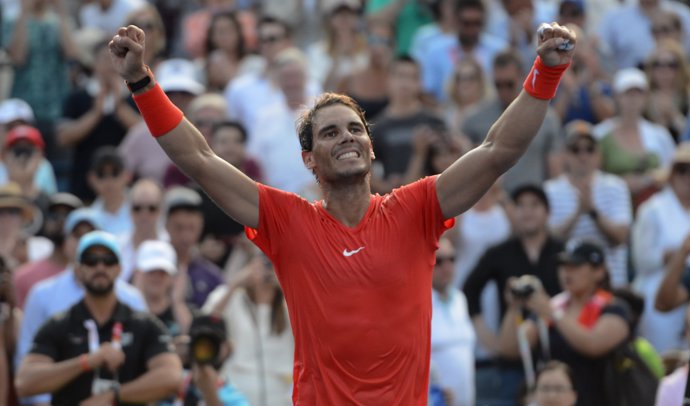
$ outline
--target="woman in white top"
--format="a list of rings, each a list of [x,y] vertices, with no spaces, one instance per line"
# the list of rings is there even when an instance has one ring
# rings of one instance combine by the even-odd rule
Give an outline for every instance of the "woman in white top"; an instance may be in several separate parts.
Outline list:
[[[331,91],[335,89],[343,78],[366,66],[368,59],[366,49],[366,39],[362,33],[362,23],[360,13],[360,4],[358,0],[324,0],[322,6],[325,24],[325,38],[309,46],[306,52],[312,77],[322,84],[324,90]]]
[[[252,406],[287,406],[292,404],[291,399],[294,342],[284,298],[270,262],[263,254],[256,254],[244,268],[231,276],[226,284],[213,291],[204,306],[204,311],[213,313],[223,317],[227,324],[234,351],[232,357],[223,365],[222,373],[238,390],[246,396]]]

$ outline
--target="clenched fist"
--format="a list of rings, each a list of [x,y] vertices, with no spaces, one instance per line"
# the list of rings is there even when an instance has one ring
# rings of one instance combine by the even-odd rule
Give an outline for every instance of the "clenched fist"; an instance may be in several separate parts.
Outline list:
[[[143,30],[135,26],[131,25],[129,26],[120,28],[109,44],[109,49],[113,66],[123,79],[131,83],[139,81],[148,75],[148,71],[143,61],[145,42],[145,35]]]

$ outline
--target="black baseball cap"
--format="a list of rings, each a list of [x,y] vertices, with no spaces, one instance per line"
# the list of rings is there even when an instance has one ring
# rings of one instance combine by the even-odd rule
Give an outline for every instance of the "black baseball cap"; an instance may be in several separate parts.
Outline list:
[[[595,266],[603,265],[605,258],[604,251],[600,244],[591,240],[577,239],[572,239],[567,242],[564,251],[560,252],[557,257],[560,264],[565,264],[578,265],[589,264]]]
[[[512,202],[516,203],[522,195],[527,194],[531,194],[537,197],[543,204],[547,210],[550,210],[550,206],[548,198],[545,192],[541,186],[534,184],[524,184],[517,187],[512,191],[511,196]]]

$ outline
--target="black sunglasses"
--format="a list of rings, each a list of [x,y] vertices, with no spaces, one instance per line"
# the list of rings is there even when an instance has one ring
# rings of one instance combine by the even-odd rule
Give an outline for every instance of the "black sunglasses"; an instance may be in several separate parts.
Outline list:
[[[595,152],[595,148],[593,145],[589,145],[585,147],[572,146],[567,149],[572,153],[576,155],[580,155],[578,154],[583,153],[591,154]]]
[[[456,257],[454,256],[444,257],[440,256],[436,256],[436,264],[437,266],[441,265],[446,262],[454,263],[456,259]]]
[[[511,89],[515,88],[516,84],[516,82],[511,80],[507,80],[503,81],[495,81],[494,84],[497,89],[506,88]]]
[[[135,204],[133,205],[132,206],[132,210],[137,213],[146,210],[151,213],[153,213],[159,210],[159,206],[155,205],[143,205]]]
[[[110,254],[101,255],[91,254],[87,254],[82,256],[81,263],[86,266],[93,267],[97,266],[99,263],[109,267],[109,266],[113,266],[119,264],[119,260],[116,255]]]
[[[270,44],[275,43],[282,40],[286,38],[286,36],[284,35],[268,35],[259,38],[259,41],[264,44]]]

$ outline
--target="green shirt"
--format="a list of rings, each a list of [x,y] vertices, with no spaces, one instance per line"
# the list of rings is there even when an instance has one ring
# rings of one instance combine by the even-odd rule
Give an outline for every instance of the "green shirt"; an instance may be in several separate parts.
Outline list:
[[[635,154],[624,149],[617,141],[612,134],[608,134],[599,141],[599,146],[602,156],[602,169],[607,172],[620,176],[633,173],[644,173],[659,166],[659,157],[653,153]]]

